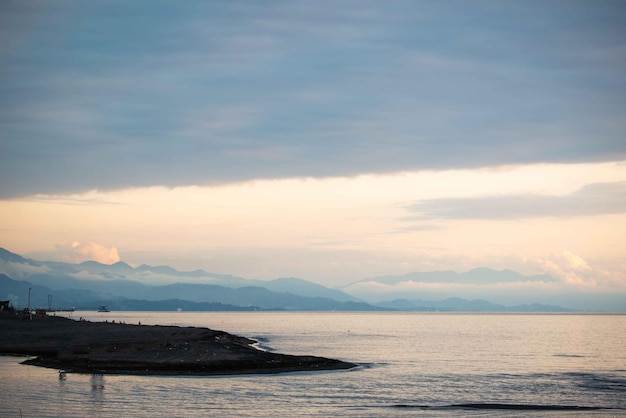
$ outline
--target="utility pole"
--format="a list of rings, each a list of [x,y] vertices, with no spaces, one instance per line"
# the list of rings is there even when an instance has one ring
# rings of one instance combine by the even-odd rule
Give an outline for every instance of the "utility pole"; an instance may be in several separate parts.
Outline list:
[[[25,320],[31,320],[32,318],[30,307],[31,295],[31,288],[29,288],[28,291],[28,304],[26,308],[25,307],[22,316],[22,318]]]

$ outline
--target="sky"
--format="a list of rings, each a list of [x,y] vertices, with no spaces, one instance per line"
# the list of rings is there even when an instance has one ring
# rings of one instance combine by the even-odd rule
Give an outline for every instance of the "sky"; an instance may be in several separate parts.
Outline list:
[[[436,270],[464,271],[483,266],[532,274],[550,274],[559,279],[564,290],[626,294],[626,30],[626,3],[612,0],[566,1],[264,1],[5,1],[0,1],[0,246],[23,255],[46,260],[143,263],[262,279],[297,277],[329,286],[344,286],[362,278]]]

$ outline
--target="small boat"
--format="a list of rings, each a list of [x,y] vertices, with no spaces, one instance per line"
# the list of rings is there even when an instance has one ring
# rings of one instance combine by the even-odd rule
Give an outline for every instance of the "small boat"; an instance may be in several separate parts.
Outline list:
[[[104,305],[101,305],[98,310],[98,312],[110,312],[108,308]]]

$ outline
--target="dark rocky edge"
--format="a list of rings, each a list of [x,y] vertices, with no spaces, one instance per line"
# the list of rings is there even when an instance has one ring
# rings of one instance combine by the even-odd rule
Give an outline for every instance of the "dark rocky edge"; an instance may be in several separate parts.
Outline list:
[[[190,327],[133,325],[118,323],[78,321],[62,317],[46,316],[26,320],[5,317],[0,319],[0,353],[36,356],[22,363],[58,369],[70,373],[165,375],[201,375],[264,374],[303,371],[337,370],[354,368],[356,364],[321,357],[289,355],[256,350],[252,345],[256,341],[208,328]]]

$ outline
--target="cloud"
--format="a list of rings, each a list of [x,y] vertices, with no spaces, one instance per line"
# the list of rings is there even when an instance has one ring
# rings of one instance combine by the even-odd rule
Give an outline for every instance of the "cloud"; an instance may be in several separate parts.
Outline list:
[[[118,251],[115,247],[107,247],[94,242],[90,242],[85,244],[76,241],[70,244],[61,244],[56,246],[56,249],[61,259],[66,262],[75,263],[79,263],[85,261],[95,261],[104,264],[112,264],[120,261],[120,257]]]
[[[575,288],[586,291],[607,291],[616,290],[622,292],[626,291],[626,270],[622,269],[617,269],[609,270],[598,268],[593,268],[586,260],[579,256],[574,254],[567,250],[563,250],[544,259],[534,260],[540,267],[549,274],[560,279],[562,283]]]
[[[5,274],[10,277],[16,279],[21,279],[32,275],[39,274],[44,274],[48,272],[49,268],[45,266],[40,266],[28,264],[20,263],[16,263],[8,261],[0,261],[0,273]]]
[[[562,218],[626,213],[626,182],[588,184],[575,192],[562,196],[550,196],[535,194],[530,194],[506,196],[495,196],[464,198],[450,198],[419,201],[408,206],[407,210],[416,215],[407,217],[406,220],[426,219],[469,219],[492,220],[505,220],[544,217],[555,217]]]
[[[626,291],[626,270],[623,264],[609,270],[595,267],[582,257],[566,249],[543,258],[526,260],[526,266],[546,274],[545,276],[524,277],[520,275],[518,280],[480,283],[463,280],[452,282],[437,279],[437,273],[420,273],[398,276],[399,281],[392,280],[387,283],[372,281],[360,281],[341,288],[351,294],[369,301],[401,299],[439,300],[451,297],[459,297],[469,299],[478,298],[509,305],[535,302],[587,309],[593,305],[593,309],[610,309],[623,310]],[[603,301],[612,305],[605,305]]]
[[[73,2],[61,7],[35,1],[28,7],[19,3],[4,5],[0,23],[0,36],[11,44],[0,48],[0,97],[0,197],[160,185],[173,186],[243,181],[260,178],[324,177],[430,169],[470,168],[509,164],[616,161],[626,159],[624,77],[626,50],[621,44],[626,9],[612,2],[573,5],[557,2],[538,8],[530,4],[483,2],[477,4],[396,2],[392,8],[375,1],[352,3],[320,1],[313,7],[305,2],[264,2],[262,6],[247,2]]]

